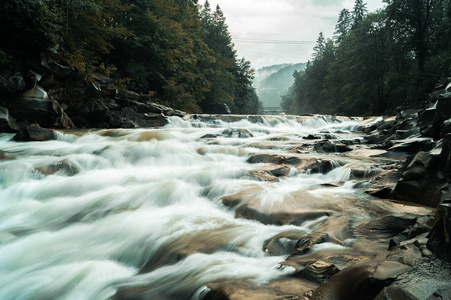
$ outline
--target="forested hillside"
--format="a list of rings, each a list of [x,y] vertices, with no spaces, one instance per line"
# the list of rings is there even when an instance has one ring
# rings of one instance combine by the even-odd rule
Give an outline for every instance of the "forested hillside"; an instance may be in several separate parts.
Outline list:
[[[305,63],[300,63],[298,64],[288,64],[284,65],[278,70],[270,74],[256,85],[257,92],[260,100],[264,107],[280,107],[281,103],[281,96],[287,93],[289,87],[293,84],[294,80],[293,76],[293,72],[297,71],[301,71],[305,69],[306,65]],[[268,67],[258,70],[257,69],[257,73],[261,72],[262,73],[271,68]]]
[[[90,74],[105,75],[115,79],[116,83],[140,93],[154,92],[163,104],[190,112],[208,111],[212,105],[226,103],[233,112],[247,114],[256,113],[259,105],[258,98],[252,86],[253,71],[248,61],[237,58],[225,18],[219,6],[212,10],[208,1],[202,6],[195,0],[43,0],[12,0],[3,3],[0,15],[0,95],[10,92],[7,82],[14,74],[40,67],[43,58],[47,61],[68,65]]]
[[[365,4],[360,0],[356,0],[353,11],[343,9],[340,13],[334,37],[327,39],[320,33],[315,47],[313,57],[304,72],[294,72],[295,82],[283,99],[283,108],[289,113],[321,113],[355,115],[392,113],[398,107],[421,107],[437,81],[441,76],[450,76],[451,58],[451,2],[439,0],[384,0],[386,8],[368,14]]]

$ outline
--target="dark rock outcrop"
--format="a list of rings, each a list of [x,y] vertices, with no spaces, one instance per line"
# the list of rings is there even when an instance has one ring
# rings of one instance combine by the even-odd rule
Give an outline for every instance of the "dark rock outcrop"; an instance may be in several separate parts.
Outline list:
[[[430,234],[427,246],[436,256],[449,262],[451,262],[451,206],[450,202],[445,204],[441,204],[437,209],[436,224]]]
[[[19,129],[16,124],[15,119],[10,115],[9,111],[6,107],[0,106],[0,132],[9,132],[7,133],[17,132]]]
[[[393,198],[433,207],[435,207],[440,203],[442,194],[441,190],[444,186],[444,182],[437,176],[437,171],[439,167],[438,157],[428,152],[418,152],[413,158],[407,166],[393,192]]]
[[[17,132],[32,124],[38,124],[42,127],[49,128],[118,128],[157,127],[166,125],[170,116],[184,117],[185,113],[159,104],[149,95],[140,95],[131,91],[116,88],[113,81],[109,78],[82,73],[76,69],[54,63],[45,64],[39,68],[39,74],[34,74],[35,80],[27,84],[30,80],[14,74],[7,82],[0,78],[0,91],[6,95],[0,109],[0,131],[5,132]]]

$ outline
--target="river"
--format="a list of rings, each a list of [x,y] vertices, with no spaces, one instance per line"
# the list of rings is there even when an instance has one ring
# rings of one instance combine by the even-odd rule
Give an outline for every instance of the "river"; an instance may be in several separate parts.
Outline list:
[[[398,163],[401,159],[363,156],[362,133],[355,133],[364,120],[357,118],[314,117],[295,118],[285,117],[261,117],[256,120],[245,118],[193,118],[186,120],[174,117],[167,126],[159,129],[123,129],[56,132],[56,140],[41,142],[14,142],[11,134],[0,134],[0,299],[109,299],[127,291],[143,291],[148,299],[201,299],[209,290],[208,284],[232,281],[245,281],[258,288],[294,273],[300,267],[323,257],[342,269],[354,258],[379,250],[377,243],[367,248],[353,229],[383,215],[400,213],[400,204],[380,200],[363,193],[372,182],[365,175],[380,172],[383,166]],[[315,135],[337,139],[353,146],[352,154],[317,152],[310,138]],[[329,239],[311,247],[309,252],[296,262],[286,263],[287,257],[301,245],[299,241],[316,232],[327,232]],[[274,164],[248,162],[260,154],[298,158],[294,164],[287,160],[271,169]],[[353,173],[356,169],[364,171],[358,179]],[[412,208],[412,212],[419,213],[420,208]]]

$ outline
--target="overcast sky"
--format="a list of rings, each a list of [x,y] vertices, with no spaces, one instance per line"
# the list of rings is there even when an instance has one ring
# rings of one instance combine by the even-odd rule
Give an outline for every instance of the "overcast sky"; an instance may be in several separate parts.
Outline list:
[[[213,9],[219,4],[225,15],[239,57],[244,57],[251,62],[254,69],[276,64],[305,62],[311,58],[312,50],[319,33],[323,32],[326,38],[332,38],[340,11],[344,8],[352,10],[355,0],[209,0],[210,4]],[[383,7],[382,0],[366,0],[367,8],[371,12]],[[290,43],[286,41],[307,41],[307,43]],[[263,42],[269,40],[275,41],[271,43]],[[198,1],[203,4],[204,0]]]

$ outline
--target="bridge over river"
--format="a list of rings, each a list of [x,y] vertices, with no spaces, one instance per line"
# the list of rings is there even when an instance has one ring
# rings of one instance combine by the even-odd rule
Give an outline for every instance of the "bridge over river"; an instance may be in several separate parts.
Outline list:
[[[284,112],[282,108],[279,106],[275,107],[264,107],[263,112],[264,115],[278,115]]]

